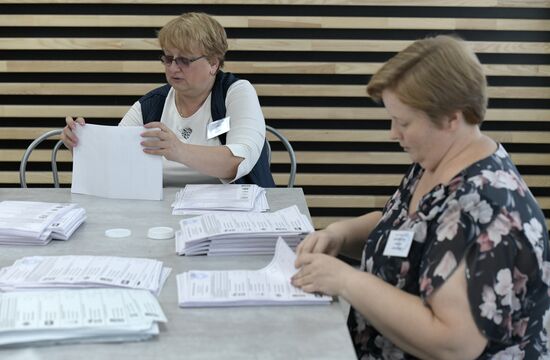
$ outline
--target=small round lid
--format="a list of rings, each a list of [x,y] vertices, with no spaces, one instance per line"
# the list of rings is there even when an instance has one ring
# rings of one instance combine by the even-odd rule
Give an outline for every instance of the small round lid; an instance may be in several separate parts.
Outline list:
[[[170,239],[174,237],[174,230],[170,227],[166,227],[160,226],[162,227],[155,227],[149,228],[147,235],[149,239],[150,238],[152,239],[159,240]]]
[[[120,238],[127,237],[131,235],[131,230],[123,228],[115,228],[113,229],[109,229],[105,231],[105,236],[109,237],[110,238]]]

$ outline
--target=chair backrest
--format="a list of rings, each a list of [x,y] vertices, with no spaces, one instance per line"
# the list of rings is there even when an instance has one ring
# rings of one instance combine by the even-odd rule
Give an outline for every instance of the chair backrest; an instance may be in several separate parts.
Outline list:
[[[20,183],[22,188],[27,188],[26,177],[26,169],[27,163],[32,152],[40,143],[47,139],[51,137],[57,136],[61,134],[63,130],[61,129],[57,129],[46,132],[34,140],[27,148],[21,160],[19,173],[20,179]],[[57,152],[63,143],[60,139],[55,145],[52,150],[51,159],[52,175],[53,177],[54,187],[58,188],[60,187],[58,175],[57,164]]]
[[[276,136],[282,143],[286,149],[289,155],[290,161],[290,169],[288,185],[287,187],[291,188],[294,186],[297,168],[297,165],[295,153],[290,143],[286,137],[281,133],[279,131],[268,125],[266,125],[266,130]],[[271,148],[268,140],[267,143],[269,152],[268,154],[269,158],[269,162],[271,165]]]

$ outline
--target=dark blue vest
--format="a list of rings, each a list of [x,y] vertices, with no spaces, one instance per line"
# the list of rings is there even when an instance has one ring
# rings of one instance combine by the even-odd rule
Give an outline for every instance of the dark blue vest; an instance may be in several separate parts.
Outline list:
[[[155,121],[160,121],[166,98],[171,86],[168,84],[151,91],[139,99],[144,124]],[[213,120],[217,120],[226,116],[225,99],[229,88],[238,78],[232,74],[219,71],[216,77],[214,85],[212,89],[211,104],[211,115]],[[276,187],[270,169],[268,159],[268,151],[267,144],[264,143],[259,159],[249,174],[238,179],[233,183],[240,184],[256,184],[265,188]],[[219,135],[219,139],[222,145],[226,144],[226,133]]]

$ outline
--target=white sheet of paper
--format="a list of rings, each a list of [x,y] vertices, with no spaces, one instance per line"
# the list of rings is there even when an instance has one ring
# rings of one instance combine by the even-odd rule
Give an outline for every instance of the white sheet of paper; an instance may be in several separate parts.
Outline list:
[[[145,154],[141,145],[142,138],[140,134],[144,131],[144,127],[130,127],[106,126],[87,124],[83,126],[77,126],[76,132],[79,142],[73,151],[73,171],[71,192],[110,198],[129,199],[162,200],[162,156]]]

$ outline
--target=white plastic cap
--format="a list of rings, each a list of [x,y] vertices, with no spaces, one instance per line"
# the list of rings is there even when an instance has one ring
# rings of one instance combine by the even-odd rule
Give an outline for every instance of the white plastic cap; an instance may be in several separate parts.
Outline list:
[[[174,230],[170,227],[153,227],[148,229],[147,237],[152,239],[159,240],[170,239],[174,237]]]
[[[120,238],[127,237],[131,235],[131,230],[123,228],[115,228],[113,229],[109,229],[105,231],[105,236],[109,237],[110,238]]]

